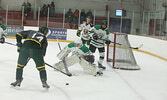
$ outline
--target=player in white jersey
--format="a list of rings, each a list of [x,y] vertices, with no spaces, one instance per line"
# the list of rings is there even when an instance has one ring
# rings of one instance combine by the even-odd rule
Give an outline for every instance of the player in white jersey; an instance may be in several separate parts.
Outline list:
[[[60,70],[62,70],[66,67],[69,67],[77,63],[79,63],[84,70],[89,73],[95,76],[97,75],[101,75],[103,74],[99,68],[94,63],[93,65],[94,59],[94,57],[87,46],[86,48],[86,45],[81,43],[83,42],[79,39],[77,40],[73,43],[70,43],[63,49],[57,54],[57,57],[62,61],[60,61],[55,64],[54,63],[54,67]],[[61,60],[65,59],[66,64],[64,66],[64,62]],[[72,51],[72,55],[71,56],[67,56],[71,53]]]
[[[90,35],[91,33],[93,34],[92,37],[90,44],[89,50],[93,53],[95,53],[96,48],[98,49],[100,57],[98,63],[98,67],[104,69],[106,68],[102,65],[102,61],[103,63],[105,52],[104,54],[105,50],[105,43],[108,44],[110,44],[111,41],[108,39],[109,31],[107,28],[107,21],[105,20],[103,21],[102,21],[101,25],[96,25],[92,28],[90,30]]]
[[[4,18],[0,17],[0,43],[4,43],[5,41],[6,36],[7,37],[6,27],[3,23],[3,19]]]
[[[88,32],[93,26],[90,22],[91,21],[90,17],[87,17],[86,20],[86,22],[80,25],[79,30],[77,32],[77,36],[79,36],[79,38],[81,34],[81,38],[83,44],[86,44],[87,42],[87,45],[91,45],[90,44],[91,37]]]

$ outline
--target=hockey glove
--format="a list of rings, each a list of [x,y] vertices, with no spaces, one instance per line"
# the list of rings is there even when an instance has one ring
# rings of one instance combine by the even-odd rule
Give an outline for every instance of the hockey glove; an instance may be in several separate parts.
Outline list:
[[[109,40],[108,40],[104,43],[108,45],[112,42]]]
[[[80,37],[81,31],[82,30],[77,30],[77,36]]]
[[[98,35],[95,33],[92,35],[93,39],[97,40],[98,39]]]
[[[19,53],[22,46],[22,43],[18,43],[16,44],[17,46],[17,50]]]
[[[5,38],[1,38],[0,40],[0,44],[1,42],[2,44],[5,42]]]

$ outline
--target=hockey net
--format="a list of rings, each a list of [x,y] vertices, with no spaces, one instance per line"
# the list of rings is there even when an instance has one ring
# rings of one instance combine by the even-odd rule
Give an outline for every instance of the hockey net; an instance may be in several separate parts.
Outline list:
[[[107,62],[109,62],[109,63],[112,67],[117,69],[132,70],[139,70],[140,68],[137,64],[131,48],[130,44],[128,40],[128,34],[122,33],[110,33],[109,38],[109,39],[113,41],[113,42],[109,44],[111,45],[107,45]]]

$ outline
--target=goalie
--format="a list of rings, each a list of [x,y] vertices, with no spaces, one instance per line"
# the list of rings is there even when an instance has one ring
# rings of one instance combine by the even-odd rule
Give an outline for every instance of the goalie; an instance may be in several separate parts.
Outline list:
[[[4,43],[5,41],[5,39],[7,35],[6,31],[6,27],[3,23],[3,20],[1,16],[0,19],[0,43]]]
[[[54,67],[60,70],[62,70],[66,67],[69,67],[77,63],[78,63],[82,66],[84,70],[91,74],[95,76],[97,75],[101,75],[103,74],[97,66],[93,64],[94,60],[94,56],[92,54],[89,50],[88,47],[86,47],[84,43],[83,45],[80,39],[78,41],[77,39],[74,43],[70,43],[63,49],[57,54],[57,57],[61,60],[65,59],[66,65],[65,67],[63,61],[57,62],[59,63],[54,64]],[[68,56],[72,51],[72,55],[68,57]]]

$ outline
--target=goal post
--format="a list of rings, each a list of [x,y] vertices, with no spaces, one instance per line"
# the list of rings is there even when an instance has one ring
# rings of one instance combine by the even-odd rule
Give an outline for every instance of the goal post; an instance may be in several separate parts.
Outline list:
[[[136,60],[132,51],[132,49],[129,42],[128,38],[128,34],[122,33],[110,33],[109,38],[109,39],[113,41],[113,42],[109,44],[111,45],[107,45],[107,62],[111,64],[110,65],[114,68],[118,69],[131,70],[138,70],[141,68],[137,65]]]

